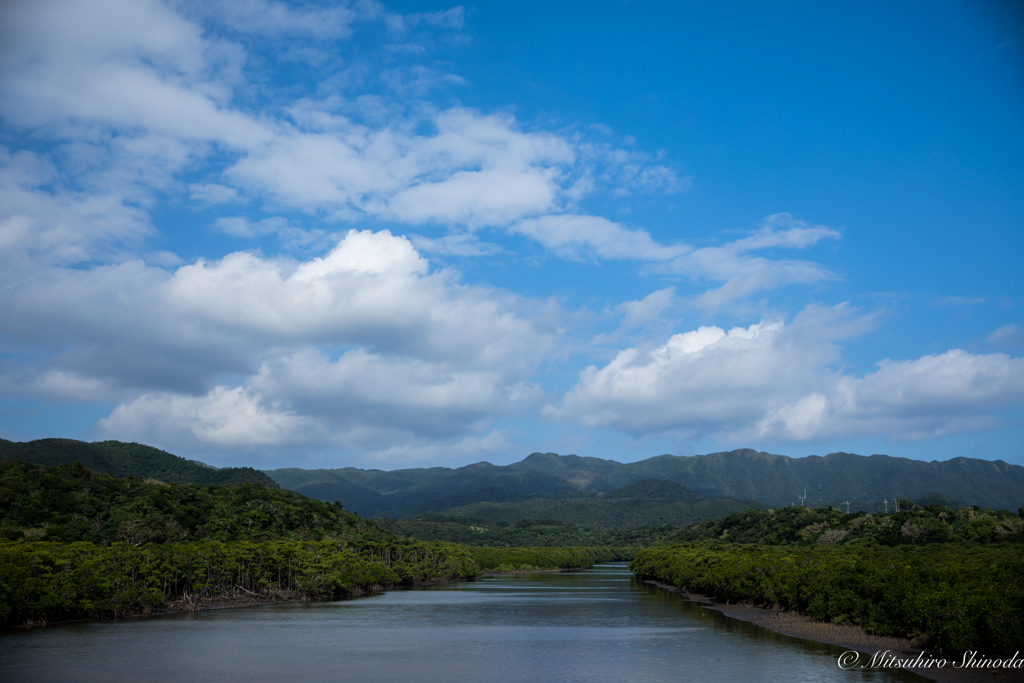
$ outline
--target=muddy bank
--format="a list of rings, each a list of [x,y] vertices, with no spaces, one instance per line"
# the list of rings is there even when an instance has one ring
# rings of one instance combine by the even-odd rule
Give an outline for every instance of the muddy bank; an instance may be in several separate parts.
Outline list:
[[[800,613],[741,604],[731,604],[712,597],[680,591],[677,587],[655,581],[648,580],[643,582],[678,594],[684,599],[703,604],[708,609],[716,610],[730,617],[756,624],[785,635],[831,644],[862,653],[858,663],[867,664],[875,653],[888,653],[885,658],[915,659],[924,653],[920,660],[941,659],[943,655],[925,650],[917,640],[873,635],[858,625],[843,625],[818,621]],[[1024,669],[974,669],[954,668],[950,662],[943,668],[906,668],[918,675],[942,683],[1005,683],[1024,680]],[[961,662],[962,653],[944,656],[952,661]]]

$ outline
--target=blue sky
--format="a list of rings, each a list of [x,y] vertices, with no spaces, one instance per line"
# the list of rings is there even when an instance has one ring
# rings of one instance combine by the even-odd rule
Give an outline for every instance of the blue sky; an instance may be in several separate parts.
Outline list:
[[[463,7],[436,3],[82,0],[4,3],[0,23],[0,437],[19,441],[50,436],[138,441],[220,465],[383,468],[515,461],[538,449],[632,461],[668,452],[683,455],[746,447],[797,456],[843,451],[935,459],[968,456],[1024,463],[1024,279],[1024,14],[1015,3],[491,3]]]

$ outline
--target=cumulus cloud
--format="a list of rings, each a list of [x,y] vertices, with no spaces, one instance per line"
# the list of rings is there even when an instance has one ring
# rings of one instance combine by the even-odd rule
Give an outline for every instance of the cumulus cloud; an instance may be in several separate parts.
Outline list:
[[[638,348],[623,349],[606,367],[587,367],[559,406],[549,406],[546,413],[559,419],[577,421],[592,427],[609,427],[636,435],[673,431],[699,436],[711,435],[730,440],[759,439],[802,441],[847,436],[881,435],[893,439],[916,439],[994,426],[998,410],[1024,403],[1024,361],[1001,354],[975,355],[959,349],[910,361],[881,361],[876,370],[860,378],[832,368],[842,358],[837,342],[871,328],[872,316],[859,316],[845,305],[828,309],[812,305],[787,325],[779,320],[768,320],[743,328],[723,329],[713,325],[673,336],[662,345],[646,351]]]
[[[385,231],[350,231],[327,255],[299,262],[238,252],[217,261],[199,261],[168,272],[136,260],[85,270],[57,269],[0,296],[0,316],[8,321],[4,332],[37,352],[52,350],[46,360],[20,372],[8,372],[0,391],[59,400],[115,400],[121,403],[99,426],[105,434],[171,445],[234,447],[269,447],[286,442],[374,450],[438,440],[453,443],[480,436],[490,419],[536,409],[545,395],[530,379],[554,342],[557,313],[549,303],[527,301],[500,290],[463,285],[448,271],[429,272],[429,265],[408,240]]]
[[[364,349],[349,350],[333,361],[322,352],[309,348],[265,362],[243,387],[218,386],[202,396],[185,396],[168,393],[146,394],[119,406],[99,426],[106,433],[165,440],[172,438],[181,443],[241,447],[265,447],[288,444],[391,451],[397,456],[404,446],[419,446],[431,442],[453,443],[475,438],[496,417],[522,414],[542,402],[545,393],[530,382],[514,379],[521,373],[498,364],[486,365],[448,361],[434,361],[372,353]]]
[[[318,434],[315,421],[279,408],[262,406],[258,397],[241,387],[231,388],[219,386],[203,397],[164,393],[143,395],[126,404],[118,406],[109,417],[98,421],[102,431],[122,439],[133,439],[154,443],[190,446],[218,446],[232,448],[289,444],[302,445],[317,441]]]

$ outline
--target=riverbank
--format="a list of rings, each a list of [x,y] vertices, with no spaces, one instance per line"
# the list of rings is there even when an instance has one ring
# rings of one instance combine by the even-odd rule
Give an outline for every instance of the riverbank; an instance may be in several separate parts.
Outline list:
[[[886,660],[893,658],[914,660],[924,653],[920,660],[941,659],[942,655],[924,650],[919,642],[910,639],[880,636],[869,633],[859,625],[820,622],[800,613],[741,604],[730,604],[715,598],[699,594],[682,592],[678,587],[646,579],[644,583],[671,592],[679,593],[682,599],[702,604],[705,608],[718,611],[726,616],[758,625],[784,635],[835,645],[867,655],[860,657],[859,663],[867,664],[876,653],[887,653]],[[1023,680],[1022,670],[1004,669],[957,669],[948,664],[942,668],[905,668],[923,677],[941,683],[1009,683]]]
[[[302,602],[328,601],[358,597],[395,590],[406,590],[412,588],[472,580],[480,575],[464,579],[448,579],[432,581],[420,581],[410,585],[397,585],[389,586],[378,584],[357,588],[338,598],[312,599],[297,591],[276,591],[265,594],[254,593],[238,587],[234,592],[208,596],[190,596],[169,601],[159,608],[147,607],[137,612],[119,615],[115,617],[87,617],[50,621],[28,621],[7,627],[1,630],[26,630],[73,623],[108,621],[183,614],[241,607],[251,607]]]
[[[237,587],[233,593],[205,596],[191,596],[170,601],[160,608],[145,608],[138,612],[120,615],[113,619],[124,619],[170,615],[244,607],[249,607],[313,601],[296,591],[277,591],[267,594],[254,593]],[[555,573],[580,571],[576,569],[565,569],[557,568],[508,571],[485,571],[475,576],[463,579],[448,579],[432,581],[419,581],[411,585],[386,586],[378,584],[353,590],[339,599],[346,599],[394,590],[404,590],[412,588],[473,580],[481,577],[533,573]],[[54,621],[27,621],[7,628],[14,629],[32,629],[63,624],[96,621],[110,621],[110,618],[87,617]]]

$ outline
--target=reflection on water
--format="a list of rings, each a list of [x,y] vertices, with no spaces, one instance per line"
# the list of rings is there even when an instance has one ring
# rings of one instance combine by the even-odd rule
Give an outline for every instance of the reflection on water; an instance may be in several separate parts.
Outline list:
[[[249,607],[192,614],[61,625],[29,632],[9,632],[0,637],[0,670],[4,681],[121,682],[331,681],[347,683],[397,681],[422,683],[578,681],[582,682],[773,681],[924,681],[904,672],[840,670],[835,662],[844,649],[798,640],[732,619],[635,581],[624,565],[602,565],[583,572],[506,575],[333,602]]]

